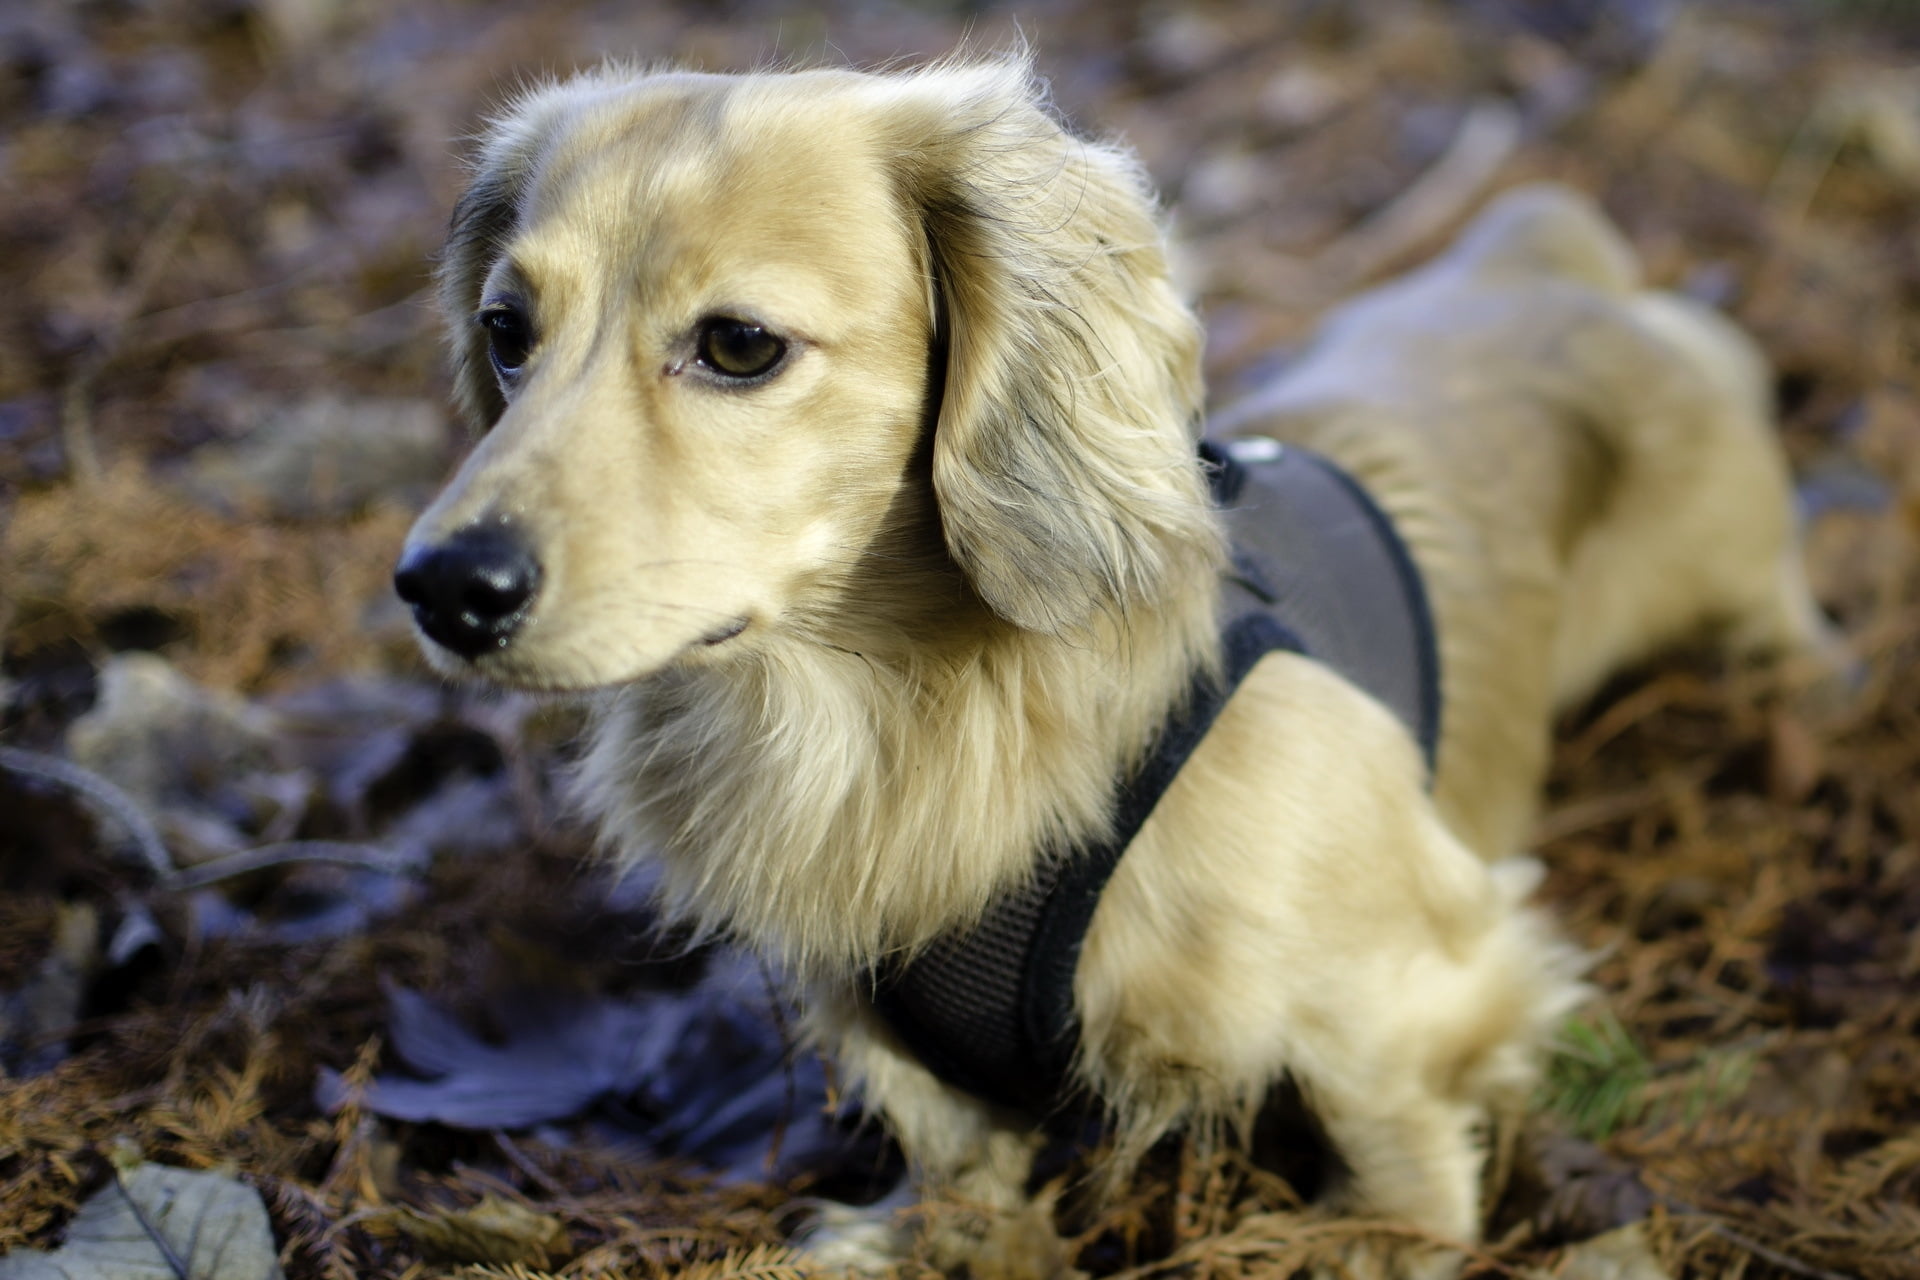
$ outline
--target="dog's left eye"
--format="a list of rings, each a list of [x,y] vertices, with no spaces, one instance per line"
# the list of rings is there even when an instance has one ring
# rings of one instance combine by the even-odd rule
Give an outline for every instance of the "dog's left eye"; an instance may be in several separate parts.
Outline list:
[[[532,330],[526,315],[516,307],[496,306],[482,311],[476,318],[486,333],[489,346],[489,357],[496,371],[502,378],[510,380],[516,376],[527,361],[533,341]]]
[[[698,335],[697,352],[699,362],[724,377],[743,380],[755,378],[767,373],[777,365],[787,350],[785,342],[762,326],[729,318],[715,318],[703,322]]]

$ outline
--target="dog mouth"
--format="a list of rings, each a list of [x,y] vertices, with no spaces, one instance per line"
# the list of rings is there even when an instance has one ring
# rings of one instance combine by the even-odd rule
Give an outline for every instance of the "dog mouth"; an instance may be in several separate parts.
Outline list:
[[[684,644],[672,655],[655,661],[627,664],[617,661],[587,667],[553,663],[550,657],[509,643],[469,657],[434,641],[427,646],[431,663],[445,675],[532,693],[584,693],[647,679],[658,671],[690,656],[725,644],[747,631],[753,619],[743,614]]]
[[[705,646],[717,646],[738,636],[748,628],[750,618],[742,616],[701,637],[699,643]]]

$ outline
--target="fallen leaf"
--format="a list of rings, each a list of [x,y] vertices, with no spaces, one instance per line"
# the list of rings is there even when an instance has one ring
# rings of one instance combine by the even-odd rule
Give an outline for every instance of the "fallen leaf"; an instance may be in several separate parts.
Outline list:
[[[255,1189],[228,1176],[142,1163],[126,1171],[84,1203],[69,1226],[65,1243],[53,1251],[19,1250],[0,1260],[0,1280],[280,1280],[282,1274],[264,1205]]]
[[[1655,1198],[1634,1166],[1617,1158],[1592,1143],[1567,1133],[1545,1130],[1536,1134],[1524,1150],[1521,1172],[1533,1189],[1528,1198],[1539,1200],[1532,1216],[1539,1235],[1546,1240],[1578,1240],[1615,1234],[1642,1220],[1655,1204]]]
[[[367,1110],[401,1120],[438,1122],[470,1129],[516,1128],[577,1115],[604,1097],[630,1091],[657,1070],[691,1010],[688,1005],[662,998],[637,1005],[552,997],[522,999],[504,1018],[509,1036],[500,1046],[487,1043],[426,997],[403,988],[388,987],[389,1029],[394,1049],[410,1068],[434,1079],[418,1080],[385,1075],[375,1080],[362,1101]],[[323,1107],[336,1111],[345,1098],[344,1087],[336,1073],[324,1072],[318,1090]]]
[[[396,1055],[424,1080],[389,1074],[375,1078],[357,1100],[367,1111],[399,1120],[436,1122],[467,1129],[516,1129],[593,1115],[602,1121],[607,1143],[693,1160],[740,1179],[764,1179],[776,1154],[781,1169],[817,1171],[848,1156],[851,1140],[828,1106],[824,1069],[812,1054],[790,1059],[787,1043],[772,1019],[737,993],[752,972],[743,962],[723,964],[690,991],[655,993],[627,1002],[551,993],[523,993],[494,1011],[505,1038],[490,1044],[420,993],[389,986],[389,1038]],[[339,1073],[323,1069],[315,1089],[321,1107],[334,1112],[347,1102],[349,1090]]]

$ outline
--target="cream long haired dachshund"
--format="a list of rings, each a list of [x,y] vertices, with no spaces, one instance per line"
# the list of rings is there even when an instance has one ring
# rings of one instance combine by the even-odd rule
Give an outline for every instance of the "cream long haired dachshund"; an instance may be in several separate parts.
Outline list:
[[[1116,793],[1162,727],[1221,662],[1217,609],[1228,548],[1200,458],[1199,330],[1170,283],[1150,190],[1127,153],[1065,132],[1019,58],[880,75],[838,70],[734,76],[610,69],[525,94],[489,127],[440,269],[462,404],[483,437],[412,532],[396,578],[440,670],[522,689],[594,692],[597,711],[582,793],[620,855],[657,860],[672,913],[773,956],[804,990],[810,1026],[895,1128],[922,1186],[1019,1220],[1039,1117],[944,1083],[874,1011],[872,974],[972,925],[1056,851],[1098,843],[1113,821]],[[1586,205],[1566,193],[1532,190],[1499,203],[1437,264],[1343,308],[1301,363],[1214,429],[1267,436],[1330,458],[1367,488],[1412,552],[1436,626],[1445,715],[1432,775],[1404,720],[1324,663],[1284,650],[1257,662],[1131,841],[1098,902],[1072,972],[1073,1087],[1107,1111],[1115,1182],[1166,1132],[1236,1137],[1278,1081],[1296,1084],[1340,1158],[1332,1207],[1409,1223],[1429,1240],[1472,1240],[1486,1124],[1527,1097],[1544,1042],[1580,995],[1577,959],[1524,899],[1535,877],[1521,853],[1547,755],[1550,717],[1656,647],[1711,628],[1734,650],[1820,649],[1829,643],[1796,563],[1786,470],[1771,441],[1761,364],[1730,326],[1679,299],[1639,291],[1625,245]],[[874,1223],[816,1243],[823,1259],[879,1266],[899,1242]],[[1368,1255],[1364,1268],[1397,1275],[1447,1269],[1447,1252],[1407,1242]],[[935,1256],[962,1261],[993,1234],[952,1228]]]

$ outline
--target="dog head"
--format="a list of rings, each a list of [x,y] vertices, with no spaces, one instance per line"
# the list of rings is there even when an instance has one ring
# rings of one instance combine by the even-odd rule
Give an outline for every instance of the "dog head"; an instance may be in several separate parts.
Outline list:
[[[526,94],[486,134],[472,186],[456,207],[439,277],[463,409],[482,437],[454,479],[414,526],[395,578],[441,667],[524,687],[583,688],[632,681],[680,661],[711,661],[797,632],[822,639],[867,607],[857,586],[870,566],[894,558],[921,505],[940,560],[967,596],[1001,625],[1067,632],[1097,613],[1150,602],[1217,542],[1192,452],[1199,405],[1197,328],[1170,288],[1146,184],[1123,153],[1067,135],[1046,109],[1023,61],[1009,60],[884,76],[833,70],[737,77],[607,70]]]

